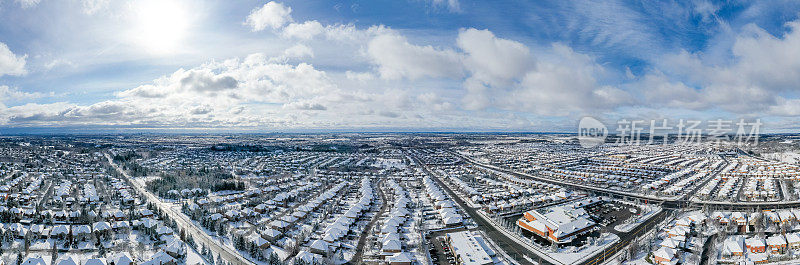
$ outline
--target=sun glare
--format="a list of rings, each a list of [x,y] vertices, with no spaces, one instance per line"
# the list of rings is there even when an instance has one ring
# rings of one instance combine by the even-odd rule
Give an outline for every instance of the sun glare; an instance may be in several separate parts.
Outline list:
[[[134,7],[135,17],[135,33],[133,36],[138,44],[150,51],[156,53],[164,53],[176,51],[187,34],[189,23],[189,18],[181,2],[173,0],[146,0],[137,3]]]

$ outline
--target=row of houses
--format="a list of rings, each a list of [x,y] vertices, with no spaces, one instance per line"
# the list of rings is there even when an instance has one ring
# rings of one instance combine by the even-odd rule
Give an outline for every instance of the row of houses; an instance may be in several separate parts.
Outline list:
[[[769,161],[746,157],[739,157],[719,174],[722,177],[742,177],[767,178],[783,178],[796,180],[800,179],[800,167],[783,162]]]
[[[320,235],[320,239],[314,240],[310,245],[307,253],[301,252],[294,258],[308,261],[309,257],[313,260],[320,261],[325,257],[331,258],[332,253],[339,251],[348,234],[355,233],[360,233],[359,229],[365,228],[356,224],[356,221],[367,213],[373,202],[374,194],[370,178],[363,178],[360,183],[359,192],[360,195],[355,203],[354,203],[323,230]]]
[[[686,251],[694,241],[696,247],[701,246],[696,239],[691,241],[693,232],[702,225],[706,224],[707,220],[706,216],[700,213],[696,213],[684,216],[664,228],[663,239],[655,251],[651,252],[653,262],[662,265],[673,265],[685,260],[687,255],[695,255],[690,251]]]
[[[767,226],[768,229],[771,224],[775,227],[786,225],[791,227],[799,222],[800,218],[800,210],[796,209],[784,209],[782,210],[767,210],[759,212],[752,212],[748,213],[742,212],[732,212],[716,211],[711,214],[712,219],[721,225],[726,226],[731,225],[736,226],[739,233],[746,233],[754,231],[755,227],[763,225]]]
[[[283,216],[292,216],[270,222],[269,227],[264,230],[258,235],[254,235],[253,239],[251,239],[260,249],[265,249],[271,245],[269,244],[276,244],[283,238],[289,227],[295,225],[298,221],[310,216],[311,213],[319,208],[324,203],[334,198],[347,185],[344,183],[339,183],[303,205],[298,206],[293,213],[285,215]],[[286,221],[293,221],[290,223]]]
[[[773,200],[778,199],[778,192],[776,184],[777,179],[769,178],[762,178],[748,177],[744,185],[742,192],[748,200]]]
[[[444,225],[450,227],[459,226],[463,224],[463,217],[459,214],[455,208],[455,204],[439,187],[430,177],[424,176],[422,180],[427,197],[433,205],[438,214],[439,217]]]
[[[719,259],[721,261],[731,261],[735,262],[742,261],[748,261],[756,263],[768,263],[771,255],[784,255],[789,248],[797,250],[800,249],[800,234],[796,233],[788,233],[786,234],[775,234],[767,236],[763,238],[757,236],[737,235],[728,236],[722,243]]]
[[[379,231],[381,251],[379,255],[383,257],[385,262],[391,265],[411,265],[415,260],[411,254],[405,248],[405,242],[408,237],[403,227],[412,215],[408,208],[411,201],[407,191],[393,180],[388,180],[387,185],[392,191],[392,200],[386,203],[391,203],[391,208],[387,216],[383,217],[382,224]]]

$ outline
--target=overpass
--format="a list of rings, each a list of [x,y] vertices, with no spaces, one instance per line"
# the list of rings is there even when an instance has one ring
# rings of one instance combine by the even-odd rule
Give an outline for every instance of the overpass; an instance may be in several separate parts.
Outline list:
[[[421,162],[417,156],[410,157],[416,162],[425,174],[431,177],[466,213],[478,225],[478,229],[484,230],[492,240],[500,245],[503,250],[516,257],[531,255],[536,259],[538,264],[567,264],[549,256],[548,254],[527,244],[521,242],[503,228],[497,227],[486,215],[479,212],[474,208],[466,204],[461,197],[457,194],[435,174],[431,172],[427,165]],[[623,251],[628,244],[637,238],[645,234],[666,218],[670,211],[664,210],[640,224],[632,231],[615,233],[619,238],[618,242],[605,248],[601,251],[590,254],[583,260],[570,263],[572,265],[597,265],[602,264],[614,257],[619,251]],[[533,263],[525,259],[514,259],[519,263],[525,265]],[[505,170],[500,171],[525,178],[529,175],[523,175]]]
[[[648,195],[602,188],[598,187],[575,183],[563,182],[548,178],[518,172],[488,164],[476,161],[472,159],[452,151],[449,152],[465,161],[477,166],[488,169],[512,175],[525,179],[532,179],[541,182],[561,186],[565,186],[573,189],[580,190],[589,191],[594,193],[616,198],[624,198],[646,200],[655,203],[663,203],[680,201],[681,197],[659,197]]]
[[[720,172],[718,169],[700,185],[680,196],[666,197],[662,197],[603,188],[576,183],[563,182],[552,179],[514,171],[488,164],[480,162],[448,149],[451,154],[460,158],[464,161],[479,167],[512,175],[524,179],[532,179],[540,182],[568,187],[577,190],[586,191],[613,198],[636,199],[662,205],[662,207],[672,209],[707,206],[715,209],[736,210],[774,209],[795,208],[800,207],[800,201],[757,202],[732,202],[714,201],[694,200],[687,198]]]

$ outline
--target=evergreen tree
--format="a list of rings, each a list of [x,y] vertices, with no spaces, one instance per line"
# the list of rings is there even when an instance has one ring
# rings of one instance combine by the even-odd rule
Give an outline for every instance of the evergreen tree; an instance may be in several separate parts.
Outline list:
[[[273,252],[269,255],[269,257],[268,264],[273,265],[279,265],[281,262],[277,254]]]
[[[52,248],[51,251],[51,264],[57,264],[54,262],[56,262],[58,255],[57,249],[57,245],[54,243]],[[0,252],[1,250],[3,248],[0,248]],[[1,252],[0,255],[2,254]]]

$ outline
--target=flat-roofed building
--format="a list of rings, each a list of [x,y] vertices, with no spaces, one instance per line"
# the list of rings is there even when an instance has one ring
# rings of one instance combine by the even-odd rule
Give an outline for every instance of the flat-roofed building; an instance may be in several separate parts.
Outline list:
[[[458,264],[463,265],[486,265],[494,263],[493,258],[496,254],[487,244],[484,238],[469,231],[460,231],[462,232],[448,233],[447,236],[447,242],[452,250]]]

